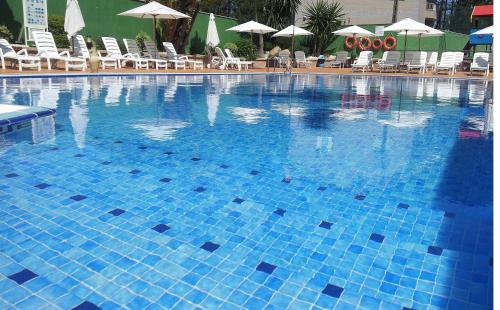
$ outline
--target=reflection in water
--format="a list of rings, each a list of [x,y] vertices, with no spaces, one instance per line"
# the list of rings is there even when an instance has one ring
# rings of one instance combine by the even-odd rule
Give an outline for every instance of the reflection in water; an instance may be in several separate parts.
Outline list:
[[[141,120],[131,126],[136,129],[142,130],[145,135],[153,140],[162,141],[170,140],[175,139],[176,132],[180,129],[185,128],[191,125],[190,123],[172,119],[162,119],[157,121],[145,120]]]
[[[32,142],[36,144],[40,143],[49,142],[53,142],[55,135],[55,118],[52,114],[51,116],[38,118],[31,121],[32,135]]]
[[[425,112],[415,112],[403,111],[399,112],[395,111],[390,113],[389,119],[380,119],[379,123],[396,127],[401,128],[410,128],[425,127],[427,123],[433,116],[431,113]]]
[[[266,110],[259,108],[253,108],[233,107],[235,108],[231,108],[231,111],[236,118],[238,120],[244,122],[248,124],[257,124],[263,120],[268,119],[267,113]]]

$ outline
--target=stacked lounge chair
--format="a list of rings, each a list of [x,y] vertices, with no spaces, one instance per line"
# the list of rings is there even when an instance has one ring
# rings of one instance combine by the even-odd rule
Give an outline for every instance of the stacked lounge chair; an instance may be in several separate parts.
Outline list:
[[[412,57],[409,62],[407,66],[407,73],[417,69],[419,73],[423,74],[425,72],[427,57],[427,52],[416,52],[412,54]]]
[[[49,71],[52,67],[52,63],[56,65],[58,61],[63,61],[65,65],[65,70],[69,72],[69,69],[80,69],[83,71],[85,71],[87,67],[86,60],[82,58],[78,57],[71,57],[68,51],[64,51],[59,53],[52,34],[53,33],[41,31],[33,31],[32,33],[38,53],[37,56],[43,59],[45,58],[47,62]]]
[[[188,56],[182,55],[184,56],[179,56],[176,51],[174,45],[170,42],[163,42],[163,46],[164,46],[167,53],[167,57],[168,61],[169,62],[173,64],[176,70],[181,67],[186,70],[186,64],[187,64],[195,70],[199,69],[202,70],[203,68],[203,61],[191,60]]]
[[[387,71],[391,71],[395,72],[399,69],[400,61],[400,52],[398,51],[386,51],[385,53],[384,51],[385,60],[384,57],[382,59],[378,64],[380,72]]]
[[[334,60],[330,63],[330,67],[338,67],[342,68],[346,66],[347,66],[348,61],[349,57],[348,56],[348,52],[344,51],[340,51],[338,52],[337,52],[335,60]]]
[[[75,41],[74,42],[74,55],[77,57],[82,58],[86,60],[90,60],[90,54],[86,45],[84,38],[80,35],[75,35],[77,36],[74,36]],[[98,55],[99,59],[102,69],[107,69],[105,68],[110,67],[116,69],[117,69],[118,62],[115,58],[102,56],[100,52],[98,50]]]
[[[362,51],[352,65],[352,69],[353,73],[356,70],[360,70],[364,72],[369,69],[372,70],[372,62],[373,52],[371,51]]]
[[[471,75],[476,71],[484,72],[486,77],[487,76],[489,75],[489,71],[490,65],[489,60],[490,54],[488,53],[483,52],[479,52],[474,54],[472,63],[471,64],[470,69],[470,73]]]
[[[131,62],[136,69],[141,69],[139,68],[148,69],[149,67],[149,60],[144,58],[140,57],[140,55],[136,55],[128,53],[123,55],[118,44],[115,38],[111,37],[101,37],[104,44],[105,48],[107,52],[107,56],[116,59],[120,68],[126,63]]]
[[[23,49],[17,52],[13,48],[9,42],[5,39],[0,39],[0,60],[2,69],[6,70],[6,61],[10,61],[13,67],[17,63],[20,72],[24,68],[36,68],[39,72],[41,69],[41,59],[36,56],[29,56],[27,50]]]
[[[295,54],[295,61],[297,68],[301,67],[302,65],[306,68],[311,68],[312,64],[312,63],[308,61],[303,51],[296,51]]]
[[[154,66],[157,70],[162,69],[166,69],[167,67],[167,61],[163,59],[154,58],[150,55],[148,54],[147,56],[143,54],[141,50],[138,46],[136,41],[131,39],[128,39],[124,38],[123,41],[128,53],[132,55],[135,55],[141,58],[146,59],[150,62],[154,64]]]
[[[234,63],[240,72],[242,68],[248,70],[249,66],[253,66],[253,62],[251,61],[246,61],[239,59],[241,58],[236,57],[232,54],[231,50],[226,48],[225,50],[227,57],[229,63]]]
[[[445,71],[449,74],[453,75],[455,73],[456,61],[456,57],[455,52],[443,52],[441,56],[440,60],[436,65],[435,73],[437,74],[441,71]]]

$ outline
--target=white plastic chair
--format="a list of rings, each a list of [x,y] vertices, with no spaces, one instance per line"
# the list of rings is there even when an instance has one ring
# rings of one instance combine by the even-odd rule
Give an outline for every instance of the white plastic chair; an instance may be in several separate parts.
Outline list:
[[[419,73],[422,74],[425,72],[427,56],[427,52],[418,52],[414,53],[407,66],[407,71],[408,73],[413,70],[418,69]]]
[[[225,51],[229,63],[234,63],[240,72],[242,68],[248,70],[249,66],[253,66],[253,62],[249,61],[244,61],[237,57],[236,57],[233,55],[231,50],[226,48]]]
[[[348,56],[348,52],[344,51],[341,51],[337,52],[335,60],[330,63],[330,67],[338,67],[342,68],[346,66],[349,58]]]
[[[356,69],[360,69],[363,73],[364,71],[369,69],[372,70],[372,62],[373,52],[371,51],[362,51],[352,65],[352,71],[353,73]]]
[[[475,53],[473,57],[473,61],[470,67],[470,74],[472,75],[474,71],[478,71],[482,72],[483,71],[485,72],[485,76],[489,76],[489,66],[490,68],[489,59],[489,53],[481,52],[477,52],[479,53]]]
[[[279,67],[281,67],[288,68],[290,65],[290,51],[288,50],[283,50],[281,51],[280,51],[277,58]]]
[[[75,35],[74,38],[74,56],[82,58],[88,60],[90,59],[90,53],[87,48],[86,43],[82,35]],[[100,52],[97,51],[102,70],[107,68],[105,67],[109,67],[117,69],[118,63],[115,58],[102,56]],[[71,40],[71,36],[68,36],[68,39]]]
[[[462,66],[462,65],[464,58],[464,53],[462,52],[455,52],[455,72],[457,72]]]
[[[123,54],[122,53],[118,44],[115,38],[111,37],[101,37],[104,44],[105,48],[107,52],[107,57],[113,58],[117,60],[119,68],[128,62],[132,62],[136,70],[137,69],[142,68],[147,69],[149,68],[149,64],[147,59],[142,58],[138,55],[134,55],[129,53]]]
[[[163,45],[166,50],[167,54],[167,58],[169,62],[171,62],[174,66],[176,70],[180,67],[182,67],[186,70],[186,64],[189,64],[194,70],[198,69],[202,70],[203,68],[203,62],[201,61],[194,60],[190,60],[188,56],[178,56],[174,46],[171,42],[163,42]],[[184,62],[184,65],[182,65],[182,62]]]
[[[455,52],[446,52],[442,53],[440,61],[437,64],[435,69],[435,73],[437,74],[441,71],[445,71],[449,74],[453,75],[455,72],[456,57]]]
[[[147,56],[143,55],[137,44],[136,40],[128,39],[124,38],[123,41],[128,53],[146,59],[150,62],[152,62],[157,70],[162,69],[166,69],[167,67],[167,61],[162,59],[157,59],[152,57],[148,54]]]
[[[295,60],[297,68],[301,67],[302,65],[306,68],[309,68],[313,65],[307,59],[304,52],[302,51],[295,51]]]
[[[64,61],[65,65],[65,70],[68,71],[72,68],[79,69],[85,71],[87,67],[86,60],[82,58],[76,57],[71,57],[68,51],[58,52],[52,33],[48,32],[38,31],[33,31],[32,33],[38,53],[37,56],[41,58],[41,59],[45,58],[48,65],[48,69],[51,70],[52,66],[52,61],[54,61],[54,67],[57,63],[57,61]]]
[[[400,52],[398,51],[386,51],[383,56],[385,56],[385,61],[383,57],[381,61],[379,61],[379,68],[380,72],[386,71],[391,71],[395,72],[399,69],[400,61]]]
[[[0,60],[3,71],[6,69],[6,60],[10,61],[13,65],[17,62],[20,72],[23,68],[36,68],[41,72],[41,58],[34,56],[29,56],[27,50],[23,49],[17,52],[13,48],[9,42],[5,39],[0,39]]]
[[[438,58],[438,52],[432,52],[429,54],[428,52],[428,58],[426,62],[426,71],[430,68],[431,71],[435,70],[436,64],[437,66]]]

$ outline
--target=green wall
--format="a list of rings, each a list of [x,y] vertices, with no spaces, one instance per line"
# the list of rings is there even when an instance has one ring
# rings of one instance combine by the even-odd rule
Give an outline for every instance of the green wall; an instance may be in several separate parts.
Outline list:
[[[420,49],[423,51],[436,51],[440,52],[447,51],[462,51],[469,40],[469,35],[446,31],[444,35],[439,37],[422,37],[420,41]],[[334,54],[338,51],[352,51],[346,49],[344,45],[345,36],[337,36],[325,51],[330,54]],[[390,34],[397,37],[397,45],[395,50],[404,51],[405,39],[404,35],[395,35],[397,33],[385,32],[383,37],[379,38],[382,40]],[[415,51],[419,50],[418,46],[418,37],[407,36],[407,44],[406,51]],[[361,27],[370,31],[375,32],[375,25],[362,25]],[[384,51],[383,47],[377,51],[371,50],[374,51],[374,57],[381,57]],[[359,55],[359,50],[357,48],[352,52],[356,55]]]
[[[208,26],[209,18],[209,13],[201,12],[197,14],[197,15],[193,23],[192,29],[187,43],[186,52],[193,53],[202,53],[204,49]],[[231,31],[226,31],[227,29],[237,25],[240,23],[238,20],[226,17],[220,16],[215,16],[215,21],[219,36],[220,42],[220,46],[224,46],[225,44],[230,42],[233,43],[237,42],[241,38],[239,33]]]
[[[142,5],[142,2],[133,0],[80,0],[79,3],[86,26],[81,32],[81,34],[95,38],[103,36],[113,36],[119,39],[126,37],[133,38],[142,30],[152,34],[153,28],[151,19],[141,19],[129,17],[119,16],[117,14],[132,8]],[[22,0],[0,0],[0,24],[5,24],[14,34],[16,42],[22,27],[23,17]],[[48,11],[49,15],[56,15],[65,16],[66,0],[48,0]]]

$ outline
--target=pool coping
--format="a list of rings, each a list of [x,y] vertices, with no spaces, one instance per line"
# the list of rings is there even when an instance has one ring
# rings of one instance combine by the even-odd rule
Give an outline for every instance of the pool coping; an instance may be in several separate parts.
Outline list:
[[[54,115],[56,113],[56,109],[49,108],[37,106],[36,107],[28,106],[17,105],[7,104],[0,104],[0,106],[5,105],[22,107],[22,109],[4,113],[0,113],[0,133],[4,133],[3,127],[8,127],[16,125],[22,123],[30,121],[33,119]]]

